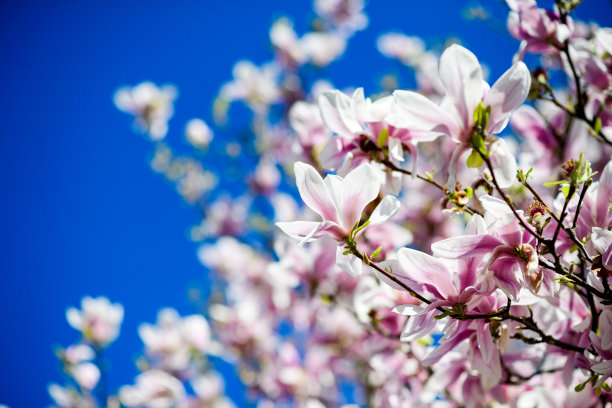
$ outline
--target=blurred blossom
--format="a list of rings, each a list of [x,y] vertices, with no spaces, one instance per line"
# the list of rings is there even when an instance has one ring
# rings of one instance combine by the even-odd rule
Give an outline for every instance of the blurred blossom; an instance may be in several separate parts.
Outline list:
[[[278,186],[281,180],[281,175],[275,163],[270,158],[262,157],[253,174],[251,181],[253,186],[257,191],[265,194],[274,191]]]
[[[205,122],[200,119],[196,118],[190,120],[187,124],[185,128],[185,135],[189,143],[195,147],[201,149],[206,149],[211,141],[213,136],[213,134],[211,130]]]
[[[307,60],[319,67],[323,67],[328,65],[344,53],[346,46],[346,40],[340,35],[335,33],[319,32],[312,32],[305,35],[301,40],[301,46]]]
[[[107,298],[103,297],[94,298],[86,297],[81,300],[81,310],[74,308],[69,308],[66,313],[67,320],[70,325],[81,332],[85,340],[90,342],[99,347],[106,347],[118,337],[124,313],[122,305],[117,303],[112,305]]]
[[[226,83],[221,89],[219,93],[219,98],[228,102],[237,101],[243,101],[252,109],[258,113],[263,113],[267,111],[270,105],[280,102],[281,94],[278,82],[278,67],[273,64],[266,64],[260,68],[249,61],[244,60],[236,63],[233,69],[233,81]]]
[[[135,125],[138,130],[148,135],[151,140],[156,141],[164,139],[168,130],[168,122],[173,114],[173,103],[177,96],[177,91],[175,87],[171,85],[167,85],[159,87],[150,82],[144,82],[133,87],[124,87],[119,89],[114,96],[114,101],[117,108],[124,112],[131,114],[135,117]]]
[[[90,362],[85,362],[75,365],[69,372],[82,389],[93,390],[97,385],[101,375],[100,371],[96,365]]]
[[[194,315],[181,318],[174,309],[163,309],[158,313],[157,324],[153,325],[145,323],[139,326],[139,334],[146,348],[146,354],[153,361],[155,366],[164,370],[177,373],[188,369],[193,355],[205,353],[210,342],[210,329],[205,318],[199,315]]]
[[[300,45],[298,37],[295,31],[294,31],[292,22],[286,18],[280,18],[274,22],[270,30],[270,40],[277,53],[281,63],[286,66],[301,65],[304,59],[304,55]]]
[[[364,14],[365,0],[314,0],[314,6],[315,12],[322,18],[330,24],[341,29],[350,35],[355,31],[363,30],[368,24],[368,17]]]
[[[69,387],[65,387],[55,384],[51,384],[48,388],[49,393],[54,402],[54,407],[61,408],[97,408],[98,406],[94,399],[90,396],[81,395],[76,389]]]
[[[186,396],[186,392],[182,383],[175,377],[161,370],[154,369],[145,372],[136,377],[136,383],[132,386],[124,386],[119,389],[119,399],[122,404],[128,407],[172,408],[178,405]]]
[[[425,51],[425,43],[418,37],[407,36],[401,33],[389,33],[379,37],[377,41],[377,46],[380,52],[387,57],[396,59],[408,65],[412,66],[416,65]]]

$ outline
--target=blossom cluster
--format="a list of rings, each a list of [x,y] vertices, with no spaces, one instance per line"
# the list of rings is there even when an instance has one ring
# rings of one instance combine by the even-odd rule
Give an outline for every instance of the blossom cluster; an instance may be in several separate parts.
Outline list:
[[[458,43],[430,50],[422,39],[395,32],[378,37],[378,50],[415,74],[417,89],[384,89],[368,95],[363,88],[336,89],[328,78],[311,79],[312,68],[330,65],[348,49],[351,36],[369,22],[361,0],[316,0],[313,30],[299,36],[285,16],[274,22],[269,35],[275,58],[259,66],[245,60],[235,64],[232,80],[221,86],[213,113],[220,129],[231,117],[230,105],[241,102],[252,114],[248,140],[219,140],[206,122],[196,118],[186,125],[184,135],[200,156],[175,156],[165,141],[175,92],[147,83],[119,90],[115,99],[118,108],[134,115],[139,128],[155,146],[152,168],[175,185],[179,194],[203,213],[202,222],[192,228],[191,238],[201,243],[197,256],[210,276],[210,296],[193,299],[203,313],[182,318],[170,308],[160,312],[157,325],[143,324],[138,331],[146,347],[136,382],[100,399],[100,351],[116,339],[123,311],[102,299],[85,299],[81,312],[71,308],[67,320],[84,335],[81,343],[58,353],[75,385],[68,389],[55,385],[48,390],[60,407],[94,406],[114,399],[125,406],[232,407],[210,355],[232,362],[256,407],[529,407],[597,407],[612,402],[609,381],[612,370],[612,29],[571,19],[578,2],[559,0],[553,10],[540,9],[535,0],[508,0],[507,32],[519,41],[513,63],[491,85],[477,55]],[[242,194],[225,192],[203,157],[221,152],[249,167]]]

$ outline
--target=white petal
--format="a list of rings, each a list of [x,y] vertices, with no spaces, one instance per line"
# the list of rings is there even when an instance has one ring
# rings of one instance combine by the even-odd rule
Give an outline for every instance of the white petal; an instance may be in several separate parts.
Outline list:
[[[381,201],[374,210],[369,218],[370,224],[379,224],[384,222],[396,214],[400,207],[400,201],[395,197],[390,195],[386,195]]]
[[[473,122],[473,115],[477,105],[481,102],[483,94],[483,86],[482,88],[483,76],[482,69],[478,60],[474,54],[465,48],[457,44],[453,44],[444,51],[439,60],[439,75],[448,95],[453,98],[456,107],[465,128],[469,127]]]
[[[350,172],[344,179],[342,183],[342,190],[341,194],[342,206],[340,211],[342,218],[342,225],[347,231],[353,228],[359,220],[366,205],[375,199],[378,195],[380,188],[380,181],[371,165],[365,163]]]
[[[400,128],[413,127],[417,129],[430,131],[434,134],[444,134],[450,136],[456,135],[460,133],[459,125],[456,122],[447,112],[424,96],[415,92],[398,90],[393,93],[400,113],[403,117],[403,120],[399,119],[395,120],[397,114],[389,115],[386,119],[394,126]]]
[[[323,180],[317,171],[311,166],[302,162],[296,162],[294,168],[297,187],[301,197],[305,204],[320,215],[324,220],[328,220],[338,222],[338,212],[334,202]]]
[[[344,137],[351,138],[352,136],[364,132],[363,128],[356,118],[353,109],[351,98],[337,90],[324,92],[318,99],[318,103],[322,118],[327,127],[334,132]]]
[[[503,139],[498,139],[490,146],[491,154],[491,163],[493,167],[493,173],[498,183],[501,188],[508,188],[513,184],[516,178],[517,167],[516,160],[514,156]]]

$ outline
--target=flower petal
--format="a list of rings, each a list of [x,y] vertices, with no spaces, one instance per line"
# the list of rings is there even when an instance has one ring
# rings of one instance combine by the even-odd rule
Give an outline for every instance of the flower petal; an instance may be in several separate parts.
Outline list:
[[[380,180],[371,165],[364,163],[346,175],[342,183],[341,199],[342,205],[340,209],[342,220],[342,225],[346,231],[350,231],[359,221],[363,211],[367,204],[374,200],[378,195],[380,188]]]
[[[398,90],[393,93],[400,114],[390,114],[385,119],[394,127],[401,128],[409,126],[420,130],[431,131],[433,135],[438,134],[444,134],[450,136],[459,134],[461,130],[459,126],[453,118],[439,106],[424,96],[415,92],[409,91]],[[396,115],[403,119],[396,118]]]
[[[531,76],[527,67],[522,61],[518,61],[510,68],[496,81],[487,94],[483,101],[484,106],[491,106],[491,116],[487,128],[493,134],[500,133],[508,119],[508,114],[522,105],[526,99],[528,95],[531,83]]]
[[[317,171],[311,166],[302,162],[296,162],[294,166],[297,187],[301,197],[305,204],[320,215],[325,220],[338,222],[338,211],[325,183]]]
[[[361,134],[364,130],[360,123],[356,119],[351,98],[345,94],[337,90],[324,92],[318,99],[318,103],[322,118],[325,124],[329,129],[345,138],[352,139],[354,135]]]
[[[426,289],[436,297],[446,299],[457,296],[457,291],[450,273],[443,263],[437,259],[422,252],[408,248],[401,248],[398,253],[398,261],[402,269],[414,280],[421,283],[426,284]]]
[[[503,244],[503,243],[491,235],[485,234],[478,235],[467,235],[445,239],[432,244],[431,247],[434,255],[445,258],[450,259],[465,258],[475,256],[492,252],[496,247]]]
[[[379,224],[384,222],[396,214],[400,207],[400,201],[395,197],[390,195],[386,195],[381,201],[374,210],[371,215],[369,219],[371,225]]]
[[[462,120],[463,128],[468,129],[473,122],[473,115],[477,105],[481,102],[483,94],[483,76],[482,69],[478,60],[474,54],[465,48],[457,44],[453,44],[444,51],[441,56],[439,62],[439,75],[448,95],[454,100],[457,111]]]

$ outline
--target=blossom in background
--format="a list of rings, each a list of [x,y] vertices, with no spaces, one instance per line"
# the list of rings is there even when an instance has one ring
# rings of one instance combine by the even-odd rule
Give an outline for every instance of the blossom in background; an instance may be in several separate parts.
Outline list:
[[[135,125],[141,132],[146,133],[151,140],[156,141],[164,139],[168,130],[168,122],[173,114],[173,103],[177,96],[177,91],[175,87],[171,85],[167,85],[159,87],[150,82],[144,82],[133,87],[124,87],[119,89],[114,96],[114,102],[118,109],[124,112],[131,114],[135,117]]]
[[[188,142],[197,148],[202,149],[206,149],[212,140],[213,134],[211,130],[205,122],[200,119],[196,118],[191,120],[186,124],[185,129],[185,136]]]
[[[207,353],[211,342],[211,335],[208,323],[204,317],[199,315],[193,315],[181,318],[174,309],[163,309],[158,313],[157,324],[153,325],[145,323],[139,326],[138,332],[145,346],[145,353],[155,367],[174,373],[179,373],[188,369],[192,360],[195,356]]]
[[[136,377],[135,385],[130,385],[122,386],[119,391],[119,399],[122,404],[128,407],[140,407],[163,408],[177,406],[186,396],[186,392],[184,387],[180,380],[169,374],[160,370],[154,369],[145,372]]]
[[[383,35],[378,38],[377,43],[378,50],[387,57],[396,59],[409,66],[416,66],[425,52],[425,45],[422,39],[418,37],[408,36],[401,33],[389,33]]]
[[[240,101],[245,102],[253,111],[263,114],[268,110],[269,106],[280,101],[282,94],[278,82],[279,71],[277,66],[273,64],[266,64],[260,68],[248,60],[238,61],[234,66],[233,71],[234,80],[224,84],[219,93],[219,99],[227,102]]]
[[[522,41],[520,47],[519,58],[522,58],[526,52],[542,53],[553,52],[558,52],[558,49],[570,36],[574,25],[570,17],[567,24],[562,23],[558,12],[551,11],[538,8],[535,0],[506,0],[506,2],[511,9],[507,21],[508,32],[517,39]]]
[[[69,308],[66,313],[67,320],[70,325],[81,332],[85,340],[98,347],[106,347],[118,337],[120,330],[120,326],[123,320],[124,312],[122,305],[117,303],[113,304],[105,297],[92,298],[86,297],[81,300],[81,310],[74,308]]]
[[[368,24],[368,18],[364,12],[365,4],[364,0],[315,0],[314,5],[314,10],[323,20],[338,28],[348,35],[351,35],[352,33],[366,28]]]

